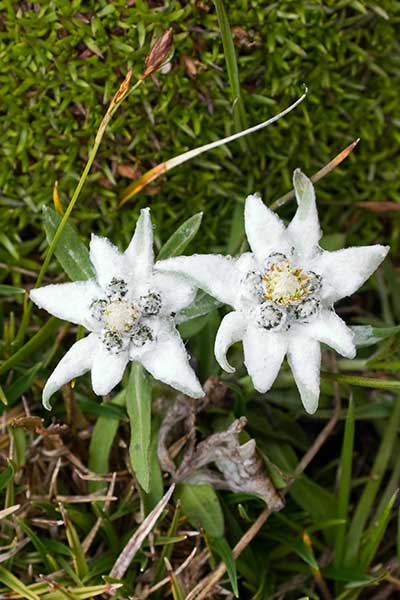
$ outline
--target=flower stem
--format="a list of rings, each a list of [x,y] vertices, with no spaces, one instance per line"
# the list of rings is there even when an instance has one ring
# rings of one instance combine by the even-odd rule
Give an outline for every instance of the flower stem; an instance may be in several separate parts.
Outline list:
[[[40,286],[42,282],[61,235],[71,213],[78,199],[94,161],[106,129],[112,117],[123,100],[131,93],[143,84],[144,80],[140,79],[129,90],[129,84],[132,73],[130,70],[117,92],[113,98],[101,122],[95,137],[93,147],[91,148],[87,162],[67,208],[63,216],[50,244],[35,284],[35,288]],[[29,322],[33,302],[29,301],[26,306],[18,333],[14,342],[14,347],[19,347],[23,342]]]
[[[233,41],[232,34],[227,14],[223,0],[214,0],[221,34],[228,76],[230,85],[233,104],[232,108],[235,130],[238,131],[248,128],[247,118],[241,93],[238,67],[236,53]],[[241,144],[244,151],[246,148],[246,144],[242,139]]]

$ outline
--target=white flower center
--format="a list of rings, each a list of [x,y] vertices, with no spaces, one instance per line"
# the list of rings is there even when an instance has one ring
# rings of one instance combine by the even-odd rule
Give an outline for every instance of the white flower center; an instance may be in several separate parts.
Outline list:
[[[131,330],[140,315],[139,310],[132,304],[125,300],[116,300],[111,302],[110,302],[103,312],[103,321],[104,325],[108,330],[119,333],[127,332]]]

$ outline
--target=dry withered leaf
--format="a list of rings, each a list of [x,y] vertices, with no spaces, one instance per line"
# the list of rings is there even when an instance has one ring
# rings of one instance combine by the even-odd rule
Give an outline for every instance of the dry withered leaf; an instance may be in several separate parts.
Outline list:
[[[283,506],[283,500],[266,473],[265,466],[257,452],[255,439],[251,439],[241,446],[238,437],[248,421],[244,416],[234,421],[227,430],[213,434],[196,445],[195,423],[196,415],[209,401],[208,397],[199,407],[199,402],[185,396],[180,395],[175,403],[166,414],[160,429],[158,451],[158,457],[162,469],[170,473],[175,481],[182,481],[195,484],[208,483],[219,489],[253,494],[263,499],[271,510],[280,510]],[[181,464],[178,469],[173,461],[176,448],[184,450]]]
[[[127,178],[132,180],[136,179],[139,175],[138,168],[129,164],[119,164],[116,168],[119,175],[120,175]]]
[[[186,72],[189,77],[192,78],[196,77],[197,73],[197,70],[196,61],[191,57],[189,55],[183,54],[181,58],[183,64]]]
[[[169,28],[157,39],[151,48],[150,51],[145,60],[145,67],[141,77],[142,81],[147,78],[165,64],[170,56],[173,43],[173,29]]]

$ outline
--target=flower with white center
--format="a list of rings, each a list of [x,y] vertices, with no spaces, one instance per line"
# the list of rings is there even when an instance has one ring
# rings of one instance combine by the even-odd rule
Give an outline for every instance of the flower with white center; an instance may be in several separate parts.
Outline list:
[[[266,207],[257,194],[246,198],[245,213],[245,228],[251,251],[236,259],[219,255],[196,255],[189,257],[178,257],[163,261],[160,267],[163,271],[183,274],[212,296],[234,308],[222,321],[215,340],[215,355],[222,368],[229,372],[235,371],[225,358],[229,348],[234,342],[243,341],[245,364],[255,387],[261,393],[268,392],[276,377],[286,354],[305,409],[313,414],[318,406],[321,362],[320,343],[326,344],[345,357],[353,358],[356,352],[352,332],[333,310],[333,304],[341,298],[351,295],[369,278],[386,256],[389,248],[379,245],[347,248],[334,252],[325,251],[318,245],[321,235],[312,182],[299,170],[294,172],[294,185],[298,207],[295,216],[287,227],[276,214]]]
[[[120,382],[128,361],[138,361],[157,379],[194,398],[202,397],[204,393],[189,363],[185,347],[175,327],[174,315],[193,302],[196,290],[184,277],[175,274],[158,272],[153,253],[153,233],[149,209],[143,209],[132,239],[126,251],[122,253],[107,239],[93,235],[90,244],[90,258],[96,274],[95,279],[84,281],[45,286],[31,291],[31,298],[39,306],[57,317],[85,327],[90,332],[88,336],[76,342],[59,363],[47,382],[43,391],[43,402],[45,407],[50,410],[49,398],[64,384],[90,370],[93,390],[98,395],[106,395]]]

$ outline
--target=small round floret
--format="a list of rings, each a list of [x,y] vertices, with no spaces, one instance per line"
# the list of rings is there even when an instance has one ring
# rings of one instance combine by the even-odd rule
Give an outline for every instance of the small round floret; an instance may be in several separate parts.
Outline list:
[[[139,302],[140,307],[142,311],[145,315],[152,316],[159,314],[162,306],[162,300],[161,296],[158,292],[154,291],[140,297]]]
[[[257,324],[261,327],[267,330],[271,330],[279,328],[283,325],[285,315],[284,311],[277,306],[272,303],[265,302],[259,306],[258,311],[257,320]]]

